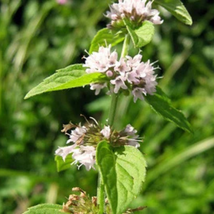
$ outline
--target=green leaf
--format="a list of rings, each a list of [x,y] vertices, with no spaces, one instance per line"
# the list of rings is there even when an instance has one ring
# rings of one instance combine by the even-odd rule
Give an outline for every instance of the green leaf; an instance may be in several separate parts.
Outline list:
[[[64,68],[56,70],[56,72],[68,72],[74,70],[84,70],[85,72],[85,69],[82,64],[74,64],[69,66],[68,66]]]
[[[105,142],[100,142],[97,147],[96,160],[98,166],[101,173],[105,188],[107,193],[108,199],[112,209],[113,214],[120,213],[126,210],[129,205],[133,200],[140,192],[145,178],[146,170],[146,163],[144,158],[142,154],[139,150],[134,147],[130,146],[125,146],[117,148],[111,147],[109,143]]]
[[[154,4],[155,3],[163,7],[167,10],[179,20],[184,23],[188,25],[192,25],[192,19],[190,15],[187,10],[183,4],[180,0],[154,0]]]
[[[138,37],[133,28],[132,27],[131,23],[126,19],[123,19],[125,25],[128,32],[135,47],[137,47],[138,41]]]
[[[102,46],[106,46],[111,44],[112,47],[116,45],[124,40],[124,35],[123,35],[120,33],[114,34],[110,29],[106,28],[105,28],[101,30],[97,32],[97,33],[93,39],[91,43],[90,50],[89,48],[89,53],[90,55],[93,51],[94,52],[98,51],[99,47]]]
[[[54,204],[40,204],[29,208],[28,209],[28,210],[22,214],[61,214],[66,213],[61,211],[62,209],[62,205]]]
[[[24,99],[43,93],[52,91],[56,91],[60,90],[67,89],[84,86],[90,84],[90,83],[101,82],[105,80],[105,75],[101,73],[93,73],[87,74],[85,71],[85,67],[84,69],[82,65],[76,64],[78,65],[72,65],[60,70],[51,76],[47,78],[41,83],[37,86],[28,92]]]
[[[170,100],[162,90],[158,87],[156,87],[156,93],[153,95],[147,95],[145,98],[146,100],[156,112],[160,114],[166,119],[174,123],[181,128],[189,132],[192,132],[191,128],[189,123],[185,117],[182,113],[182,112],[172,107]]]
[[[71,167],[71,163],[75,160],[73,160],[71,155],[67,155],[66,159],[64,160],[66,161],[63,160],[61,156],[56,155],[55,158],[56,163],[57,167],[57,171],[59,172],[70,168]]]
[[[147,21],[144,21],[141,26],[135,29],[134,30],[131,24],[128,20],[124,19],[124,23],[126,26],[128,32],[130,36],[135,47],[139,47],[139,48],[144,46],[151,42],[152,39],[154,34],[154,26],[151,22]]]

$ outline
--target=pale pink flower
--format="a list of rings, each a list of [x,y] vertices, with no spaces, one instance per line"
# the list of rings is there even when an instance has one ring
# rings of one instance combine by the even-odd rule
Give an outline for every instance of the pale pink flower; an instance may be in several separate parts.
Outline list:
[[[138,54],[133,57],[129,56],[123,57],[118,61],[118,55],[116,51],[111,52],[111,46],[106,47],[100,47],[98,52],[94,52],[86,58],[86,63],[82,66],[86,67],[86,72],[91,73],[98,72],[105,73],[107,79],[105,83],[100,82],[90,84],[90,89],[95,90],[95,94],[98,95],[103,88],[108,87],[109,91],[108,93],[118,93],[124,90],[131,90],[134,97],[134,103],[138,99],[143,100],[147,93],[152,95],[156,91],[156,87],[157,83],[156,80],[156,76],[154,72],[154,68],[150,62],[150,61],[145,62],[141,62],[142,55]]]
[[[133,68],[134,68],[140,65],[142,59],[142,55],[140,54],[135,55],[134,57],[128,56],[126,56],[127,61],[127,65]]]
[[[127,142],[126,145],[134,146],[134,147],[138,148],[140,147],[140,143],[138,143],[143,141],[139,139],[139,135],[137,135],[137,131],[138,130],[134,129],[134,127],[129,124],[128,124],[125,129],[120,132],[122,137],[122,138],[126,139]]]
[[[134,127],[129,124],[128,124],[125,129],[124,132],[128,135],[134,136],[137,132],[138,131],[134,129]]]
[[[129,139],[127,145],[133,146],[137,148],[141,147],[140,146],[139,140],[133,139]]]
[[[102,72],[107,72],[109,69],[110,68],[116,65],[118,55],[116,51],[113,51],[112,54],[110,50],[112,46],[104,47],[101,46],[98,51],[99,52],[93,52],[90,56],[86,57],[86,60],[84,65],[82,66],[87,67],[86,71],[87,73]]]
[[[78,169],[83,165],[85,166],[87,171],[88,171],[92,168],[95,169],[94,167],[95,163],[95,159],[96,151],[94,147],[95,146],[80,146],[80,147],[74,150],[73,151],[72,157],[75,161],[71,164],[77,164],[78,168]]]
[[[91,85],[90,83],[90,88],[91,90],[95,90],[95,95],[98,95],[100,93],[101,89],[102,89],[106,87],[107,87],[106,83],[102,84],[98,83],[92,83]]]
[[[132,91],[132,94],[134,98],[134,102],[138,101],[137,100],[137,99],[144,100],[144,98],[143,94],[146,95],[146,91],[145,88],[136,87],[136,89],[135,87]]]
[[[111,84],[115,85],[114,92],[115,93],[117,94],[120,89],[120,88],[125,89],[127,89],[127,87],[125,83],[126,79],[125,77],[121,76],[117,76],[115,79],[110,81],[111,83]]]
[[[62,5],[67,3],[68,0],[57,0],[57,3],[62,4]]]
[[[124,73],[130,71],[131,68],[130,67],[128,63],[127,63],[125,58],[121,58],[117,64],[114,68],[114,70],[119,72],[120,73]]]
[[[76,146],[74,143],[73,145],[65,147],[60,147],[55,151],[55,155],[61,156],[65,162],[65,160],[68,154],[73,153],[74,150]]]
[[[85,134],[87,130],[85,126],[79,126],[74,129],[76,130],[72,130],[70,135],[69,136],[70,138],[67,142],[67,144],[71,142],[75,142],[74,143],[78,141],[84,134],[84,132]]]
[[[75,144],[73,144],[73,145],[65,147],[60,147],[56,150],[55,155],[61,156],[65,162],[66,157],[70,154],[73,156],[71,157],[75,160],[71,163],[73,164],[76,164],[78,167],[79,168],[83,165],[85,165],[87,171],[91,169],[92,168],[94,168],[96,151],[94,147],[92,146],[79,146]]]
[[[104,127],[100,132],[105,138],[109,140],[111,133],[111,131],[110,126],[104,126]]]
[[[120,27],[121,23],[119,24],[118,24],[121,19],[127,18],[131,20],[133,22],[139,24],[144,21],[147,20],[153,23],[154,24],[162,24],[162,22],[163,22],[159,16],[159,11],[155,9],[152,9],[152,3],[151,1],[141,0],[119,0],[119,2],[117,3],[113,3],[110,7],[110,11],[107,11],[106,16],[107,18],[111,19],[111,24],[107,26],[112,27]]]
[[[60,147],[55,151],[55,155],[61,156],[65,162],[67,156],[71,156],[74,161],[70,164],[72,165],[76,164],[79,169],[83,164],[86,168],[86,170],[90,170],[91,168],[95,169],[94,165],[96,164],[96,148],[99,143],[104,140],[109,142],[113,146],[117,146],[115,147],[127,145],[133,146],[137,148],[140,147],[139,141],[140,142],[143,140],[140,140],[136,130],[129,123],[124,130],[118,132],[111,129],[110,125],[105,125],[102,129],[94,118],[90,118],[96,123],[90,123],[86,120],[88,124],[87,126],[83,126],[82,127],[80,123],[74,130],[72,130],[70,135],[66,130],[66,135],[69,135],[70,139],[66,143],[72,143],[72,146]],[[72,128],[76,126],[72,124]]]

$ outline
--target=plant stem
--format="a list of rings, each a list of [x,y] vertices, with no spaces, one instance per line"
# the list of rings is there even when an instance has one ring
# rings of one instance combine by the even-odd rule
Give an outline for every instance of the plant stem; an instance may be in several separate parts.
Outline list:
[[[97,196],[97,200],[99,207],[99,214],[103,214],[104,213],[105,205],[105,193],[104,186],[101,174],[99,172],[98,177],[99,175],[98,181]],[[115,117],[116,109],[118,101],[119,94],[112,93],[111,104],[109,114],[109,125],[112,126],[113,126]],[[128,35],[126,35],[124,41],[122,50],[121,54],[121,58],[126,56],[128,54],[128,50],[130,39]]]
[[[119,96],[116,94],[114,93],[110,96],[112,96],[111,100],[111,104],[109,114],[109,122],[108,122],[110,126],[113,126],[115,116],[116,110],[118,99]]]
[[[112,126],[113,126],[115,117],[116,109],[118,101],[119,94],[117,94],[113,93],[112,95],[111,104],[109,112],[109,125]],[[128,54],[128,50],[130,39],[129,35],[126,35],[124,41],[121,54],[121,58],[126,56]]]
[[[98,181],[97,196],[97,200],[99,207],[99,214],[103,214],[104,212],[105,201],[105,197],[104,192],[105,194],[104,190],[104,186],[102,178],[100,172],[98,175],[99,177],[98,176]]]
[[[125,37],[123,45],[121,54],[121,58],[127,56],[128,55],[128,51],[130,40],[130,36],[127,34]]]

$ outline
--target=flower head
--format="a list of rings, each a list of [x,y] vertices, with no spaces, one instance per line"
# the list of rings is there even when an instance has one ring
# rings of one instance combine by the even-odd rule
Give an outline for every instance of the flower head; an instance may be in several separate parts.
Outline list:
[[[58,5],[59,4],[63,4],[62,5],[67,3],[67,0],[57,0]]]
[[[108,87],[110,93],[118,93],[126,90],[131,91],[134,98],[134,103],[138,99],[143,100],[145,95],[149,94],[152,95],[156,91],[156,87],[157,83],[156,80],[156,76],[154,73],[154,68],[149,60],[146,62],[141,62],[142,55],[138,54],[133,57],[129,56],[123,57],[118,60],[118,55],[116,51],[111,52],[111,46],[106,47],[100,47],[98,52],[94,52],[86,58],[85,64],[82,66],[86,67],[86,73],[100,72],[105,74],[108,80],[109,81],[97,83],[92,83],[90,89],[95,90],[95,94],[98,95],[103,88]]]
[[[71,163],[76,165],[80,168],[83,164],[86,168],[86,170],[94,169],[96,152],[96,148],[99,142],[104,141],[102,140],[108,141],[111,145],[115,147],[127,145],[133,146],[137,148],[140,146],[139,142],[141,142],[138,135],[136,134],[137,132],[131,125],[127,125],[125,129],[121,131],[112,130],[110,126],[104,126],[102,129],[93,117],[93,123],[88,122],[85,126],[81,126],[81,124],[75,126],[75,125],[71,123],[67,125],[64,125],[64,129],[62,131],[71,138],[66,142],[73,145],[64,147],[60,147],[55,151],[55,155],[61,156],[65,162],[67,156],[71,156],[75,160]],[[70,135],[68,132],[69,126],[71,130]]]
[[[110,126],[104,126],[104,127],[100,132],[105,138],[109,140],[109,139],[111,135],[111,130]]]
[[[140,145],[139,142],[143,142],[141,141],[143,140],[139,139],[139,135],[135,134],[137,133],[137,130],[133,129],[135,128],[129,124],[128,124],[125,129],[120,132],[120,135],[122,139],[126,139],[126,145],[128,145],[133,146],[137,148],[141,146]]]
[[[95,160],[96,151],[94,146],[80,146],[80,147],[73,150],[72,158],[76,161],[73,162],[73,164],[78,164],[79,162],[78,168],[79,168],[83,165],[85,165],[87,171],[88,171],[92,168],[94,168]]]
[[[154,24],[160,24],[163,22],[159,16],[159,11],[155,9],[152,9],[152,2],[150,1],[147,2],[146,0],[119,0],[119,2],[117,3],[113,3],[110,7],[110,11],[107,11],[106,17],[111,19],[111,23],[107,26],[111,28],[124,26],[123,25],[123,23],[122,19],[126,18],[136,25],[137,23],[137,25],[141,23],[146,20],[150,21]]]
[[[98,52],[94,52],[88,57],[87,57],[85,62],[84,67],[87,67],[86,72],[89,73],[99,72],[106,73],[110,68],[115,66],[117,62],[118,55],[116,51],[113,51],[111,54],[110,46],[108,47],[102,47],[101,45]]]

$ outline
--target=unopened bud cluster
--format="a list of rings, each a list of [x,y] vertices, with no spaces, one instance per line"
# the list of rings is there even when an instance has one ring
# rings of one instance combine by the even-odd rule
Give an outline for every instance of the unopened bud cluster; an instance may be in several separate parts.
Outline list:
[[[64,213],[81,214],[93,214],[100,213],[99,210],[99,205],[97,202],[97,197],[93,196],[94,197],[90,197],[85,191],[78,187],[74,187],[73,189],[72,187],[72,192],[76,192],[78,194],[73,194],[69,195],[68,199],[66,203],[63,203],[63,207],[60,211]],[[112,214],[111,208],[109,202],[107,198],[105,198],[105,213],[108,214]],[[140,208],[130,209],[129,209],[125,212],[122,214],[128,214],[133,213],[133,212],[142,210],[147,207],[138,207]]]
[[[74,187],[76,188],[72,188],[73,193],[74,192],[78,192],[80,194],[73,194],[69,195],[68,201],[64,204],[63,205],[63,209],[60,211],[67,213],[79,214],[84,213],[97,213],[99,212],[99,208],[97,205],[97,198],[95,197],[90,198],[86,193],[85,191],[78,187]]]

